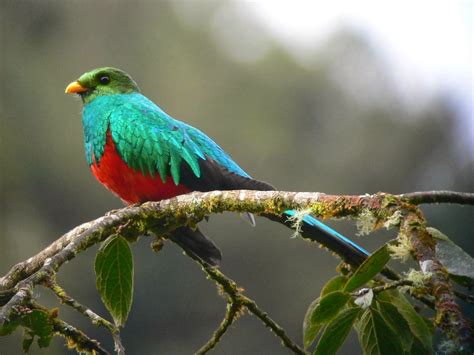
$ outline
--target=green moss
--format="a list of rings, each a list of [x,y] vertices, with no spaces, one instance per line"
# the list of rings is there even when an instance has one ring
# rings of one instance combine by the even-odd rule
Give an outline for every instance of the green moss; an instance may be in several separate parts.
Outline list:
[[[398,227],[400,224],[403,218],[403,215],[401,211],[400,210],[396,210],[393,214],[387,214],[384,219],[385,220],[384,225],[384,226],[386,229],[390,229],[394,227]]]
[[[387,209],[390,207],[397,206],[401,204],[400,198],[390,194],[383,194],[383,197],[381,203],[381,208],[383,209]]]
[[[366,208],[362,210],[357,219],[357,223],[358,235],[366,235],[372,232],[376,227],[377,222],[377,218],[376,217],[372,211]]]
[[[398,259],[404,262],[408,260],[411,256],[412,248],[411,243],[408,237],[405,233],[401,232],[398,235],[397,244],[389,244],[389,249],[393,258]]]
[[[328,210],[324,204],[322,203],[316,203],[310,206],[311,212],[313,214],[320,217],[326,217],[328,214]]]

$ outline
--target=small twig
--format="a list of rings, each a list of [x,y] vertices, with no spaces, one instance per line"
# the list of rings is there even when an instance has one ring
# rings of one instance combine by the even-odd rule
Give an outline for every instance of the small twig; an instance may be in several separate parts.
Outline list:
[[[269,317],[267,313],[262,311],[253,300],[242,295],[242,302],[245,307],[252,313],[257,317],[269,328],[273,331],[275,335],[281,339],[284,345],[290,349],[296,354],[302,355],[306,354],[303,349],[302,349],[287,336],[283,328],[280,326]]]
[[[97,340],[90,338],[84,333],[78,329],[58,318],[51,318],[53,329],[54,332],[64,337],[68,340],[68,347],[75,348],[78,352],[82,352],[93,353],[100,355],[109,355],[108,351],[101,347],[100,343]],[[33,300],[30,304],[32,309],[38,309],[46,312],[50,311]]]
[[[44,281],[45,286],[52,290],[60,300],[63,303],[73,308],[91,320],[93,324],[106,328],[111,334],[114,340],[115,346],[115,350],[118,355],[125,355],[125,350],[121,342],[119,328],[104,318],[100,316],[87,307],[83,305],[68,295],[65,291],[54,279],[54,277],[50,277]]]
[[[411,203],[417,205],[421,204],[442,203],[449,203],[467,205],[474,205],[474,193],[461,192],[449,191],[428,191],[424,192],[417,192],[409,193],[398,195],[400,197],[406,199]]]
[[[404,279],[388,283],[378,286],[372,288],[373,294],[377,294],[384,291],[400,287],[401,286],[413,286],[413,282],[409,280]],[[433,301],[425,295],[415,292],[410,294],[414,298],[421,302],[426,306],[434,310],[435,309],[435,305]],[[350,294],[354,297],[360,296],[359,291],[356,291]]]
[[[380,286],[376,286],[372,288],[373,293],[375,294],[388,290],[402,286],[412,286],[413,282],[409,280],[401,280],[388,283],[385,284]],[[356,291],[350,294],[355,297],[359,296],[358,291]]]
[[[98,341],[89,337],[84,333],[78,329],[60,319],[53,319],[52,321],[53,329],[56,333],[65,337],[68,341],[68,346],[76,348],[78,352],[82,352],[86,351],[90,353],[94,353],[100,355],[109,355],[110,353],[101,346]]]
[[[302,355],[306,354],[302,348],[301,348],[287,336],[283,328],[270,318],[266,312],[262,311],[254,301],[242,294],[241,289],[239,289],[234,281],[223,274],[222,272],[215,268],[210,266],[194,255],[186,254],[200,264],[206,274],[218,285],[231,301],[234,306],[237,307],[237,312],[242,307],[244,307],[262,321],[267,327],[271,329],[276,336],[282,341],[283,345],[292,350],[295,354]],[[217,345],[217,343],[226,332],[231,323],[227,323],[225,318],[219,327],[213,335],[213,336],[200,351],[202,351],[209,343],[213,346],[206,351],[211,349]],[[219,336],[216,342],[212,342],[217,332]],[[240,313],[236,312],[231,320],[236,317]],[[226,312],[226,319],[229,314],[229,312]],[[226,323],[226,326],[221,326]]]
[[[7,321],[9,320],[10,315],[14,308],[16,306],[24,304],[30,300],[32,296],[33,287],[34,287],[32,283],[23,281],[18,285],[18,288],[16,292],[6,304],[0,308],[0,327]]]
[[[41,268],[47,258],[49,258],[65,248],[70,242],[80,234],[91,228],[98,220],[87,222],[78,226],[62,236],[40,252],[32,257],[13,266],[7,274],[0,278],[0,290],[6,290],[14,287],[17,282],[29,276]]]
[[[125,355],[125,349],[121,342],[120,333],[118,332],[114,332],[116,333],[112,333],[112,337],[114,342],[114,348],[115,352],[119,355]]]
[[[463,293],[456,290],[455,289],[454,293],[457,297],[468,303],[473,304],[474,304],[474,295],[467,295]]]
[[[232,323],[236,320],[239,313],[241,309],[241,305],[237,302],[228,302],[225,316],[221,323],[207,343],[200,348],[196,353],[196,354],[200,355],[204,355],[215,347],[219,342],[222,337],[226,332]]]
[[[11,289],[0,291],[0,307],[4,305],[14,296],[16,292],[14,288],[11,288]]]

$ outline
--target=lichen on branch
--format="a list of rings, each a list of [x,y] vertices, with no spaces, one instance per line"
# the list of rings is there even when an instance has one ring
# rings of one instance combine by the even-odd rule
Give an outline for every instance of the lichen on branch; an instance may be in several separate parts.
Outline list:
[[[329,195],[321,193],[274,191],[240,191],[217,191],[202,193],[197,192],[158,202],[149,202],[113,211],[93,221],[82,224],[64,235],[36,255],[12,267],[10,271],[0,279],[0,327],[15,313],[16,306],[34,303],[33,290],[39,284],[50,286],[62,300],[78,310],[84,310],[82,306],[67,296],[52,280],[65,262],[73,259],[89,248],[103,241],[109,236],[117,233],[132,240],[150,230],[163,236],[181,226],[194,225],[209,215],[224,212],[248,212],[256,214],[277,216],[290,209],[308,212],[322,219],[349,217],[357,219],[370,217],[370,228],[365,224],[364,232],[383,227],[396,227],[403,238],[403,245],[419,264],[422,271],[431,276],[428,286],[435,297],[436,325],[454,343],[459,345],[469,341],[473,332],[457,304],[447,270],[436,257],[435,248],[436,242],[427,230],[426,221],[417,203],[449,203],[474,204],[474,194],[445,191],[396,195],[381,193],[370,195]],[[235,289],[227,292],[229,308],[225,318],[209,343],[203,347],[205,351],[213,347],[243,308],[260,318],[281,340],[284,344],[296,353],[304,353],[297,345],[287,337],[285,332],[252,301]],[[201,263],[207,275],[222,287],[236,284],[221,273],[215,273]]]

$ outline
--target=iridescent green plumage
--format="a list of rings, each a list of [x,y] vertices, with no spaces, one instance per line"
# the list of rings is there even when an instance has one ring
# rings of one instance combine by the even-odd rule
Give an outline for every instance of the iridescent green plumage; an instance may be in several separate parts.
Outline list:
[[[128,166],[145,174],[159,174],[163,183],[170,174],[177,186],[181,179],[181,165],[183,161],[187,163],[196,177],[200,178],[199,160],[212,159],[229,171],[247,178],[248,176],[216,143],[199,130],[169,116],[155,104],[140,93],[137,84],[125,73],[115,68],[100,68],[82,75],[78,80],[79,84],[92,89],[81,96],[85,104],[83,115],[84,137],[86,149],[86,159],[90,166],[94,161],[99,162],[104,151],[107,131],[109,130],[119,153]],[[101,78],[108,77],[107,83],[101,83]]]
[[[199,160],[212,159],[230,171],[244,177],[249,177],[218,145],[199,130],[184,123],[173,119],[152,102],[139,93],[100,96],[84,107],[83,120],[85,136],[86,156],[89,166],[94,161],[99,162],[104,151],[107,131],[109,130],[119,153],[123,159],[130,167],[143,173],[152,175],[159,174],[162,180],[166,181],[166,176],[171,175],[176,185],[180,182],[181,165],[183,161],[187,163],[197,178],[201,177]]]

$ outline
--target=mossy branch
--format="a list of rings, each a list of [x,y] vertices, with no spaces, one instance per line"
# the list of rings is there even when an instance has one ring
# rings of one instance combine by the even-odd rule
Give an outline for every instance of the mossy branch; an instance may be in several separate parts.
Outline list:
[[[306,353],[292,340],[291,340],[282,327],[276,323],[273,319],[256,304],[256,302],[243,294],[243,289],[239,288],[234,281],[229,278],[217,269],[208,265],[195,256],[187,254],[198,263],[199,263],[204,271],[218,286],[220,291],[224,293],[227,299],[227,308],[225,316],[223,320],[211,338],[202,348],[198,350],[197,354],[205,354],[216,346],[231,324],[240,316],[241,312],[245,309],[250,313],[254,315],[262,321],[264,325],[271,329],[276,336],[281,340],[283,345],[291,350],[296,354],[303,355]]]
[[[446,203],[466,205],[474,205],[474,194],[470,193],[450,191],[430,191],[426,192],[416,192],[404,194],[399,196],[406,199],[411,203],[415,205],[424,204],[442,203]]]
[[[75,327],[56,317],[51,317],[51,321],[54,333],[58,335],[64,337],[67,341],[68,348],[75,349],[78,353],[82,353],[102,355],[109,355],[108,351],[102,347],[98,341],[89,337],[83,332]],[[35,301],[31,301],[28,305],[31,309],[38,309],[49,313],[49,310]]]
[[[118,355],[125,355],[125,350],[121,342],[119,328],[107,320],[97,314],[93,311],[87,307],[83,305],[67,294],[65,290],[60,286],[54,278],[49,279],[45,280],[44,285],[45,286],[53,291],[60,301],[60,302],[65,304],[71,307],[91,320],[92,324],[102,327],[108,330],[111,334],[114,340],[115,345],[115,349]]]
[[[436,324],[454,343],[460,345],[469,341],[472,336],[472,330],[469,326],[456,302],[453,289],[446,270],[435,256],[435,241],[426,228],[426,222],[421,212],[415,205],[423,203],[457,203],[474,205],[474,194],[444,191],[420,192],[401,195],[393,195],[382,193],[372,195],[344,196],[315,193],[272,191],[215,191],[206,193],[194,193],[159,202],[150,202],[113,211],[93,221],[80,225],[61,237],[36,255],[14,266],[0,281],[0,326],[8,319],[17,306],[32,303],[32,290],[38,285],[54,279],[56,273],[64,263],[74,258],[79,254],[117,232],[127,237],[134,238],[149,231],[158,231],[164,235],[183,225],[194,225],[209,215],[226,211],[239,212],[248,212],[265,215],[280,215],[287,209],[307,210],[316,216],[324,219],[346,217],[360,218],[366,220],[370,215],[370,231],[385,226],[396,227],[400,229],[399,239],[405,238],[413,256],[418,262],[422,271],[432,275],[429,286],[431,294],[435,295]],[[226,291],[224,285],[234,283],[217,270],[203,267],[209,277],[222,286],[229,299],[229,309],[223,322],[211,340],[202,350],[208,351],[216,344],[243,307],[258,317],[275,332],[282,342],[296,353],[303,353],[301,349],[287,338],[283,330],[258,308],[255,302],[242,295],[238,289]],[[69,303],[79,310],[80,306],[71,299]]]

